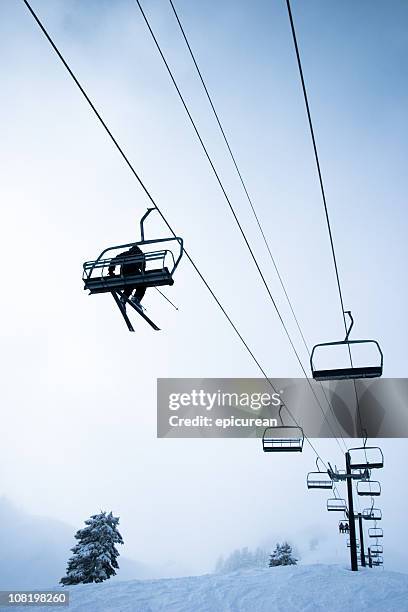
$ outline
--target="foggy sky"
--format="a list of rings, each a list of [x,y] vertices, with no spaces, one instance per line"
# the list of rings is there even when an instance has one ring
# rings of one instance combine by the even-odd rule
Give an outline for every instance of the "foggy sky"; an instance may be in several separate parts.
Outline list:
[[[190,572],[209,571],[218,555],[238,546],[257,546],[281,536],[306,541],[324,531],[330,543],[326,560],[347,560],[345,546],[337,533],[337,519],[325,511],[325,494],[306,491],[306,472],[314,469],[315,457],[307,446],[301,456],[264,456],[259,440],[156,440],[156,377],[252,377],[260,374],[187,261],[181,263],[174,286],[166,292],[181,309],[177,313],[153,291],[146,298],[149,314],[163,330],[158,334],[137,320],[135,334],[129,334],[108,296],[88,297],[81,287],[82,264],[108,246],[138,239],[138,221],[149,203],[21,2],[6,0],[0,5],[1,131],[0,187],[2,208],[1,241],[3,256],[2,343],[2,442],[0,446],[0,493],[30,513],[81,526],[86,517],[102,508],[120,515],[125,555],[151,564],[158,559],[172,560]],[[407,174],[406,4],[402,2],[324,2],[292,3],[322,163],[346,305],[355,315],[354,337],[378,338],[384,350],[386,377],[406,377],[408,372],[406,344]],[[33,5],[172,224],[271,377],[301,376],[299,367],[202,152],[133,1],[33,0]],[[342,324],[323,211],[284,2],[188,2],[180,0],[176,4],[241,167],[309,344],[343,337]],[[252,217],[167,2],[156,0],[143,3],[194,114],[305,363],[307,357]],[[389,569],[404,551],[405,492],[396,486],[405,476],[407,441],[385,441],[383,447],[387,466],[381,473],[385,560]],[[343,460],[335,441],[317,441],[316,446],[324,459],[340,465]],[[152,237],[164,231],[157,219],[149,225]]]

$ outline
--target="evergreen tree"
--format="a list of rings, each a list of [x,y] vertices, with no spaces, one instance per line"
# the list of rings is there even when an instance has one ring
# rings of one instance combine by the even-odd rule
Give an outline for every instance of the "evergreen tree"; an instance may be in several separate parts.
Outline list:
[[[123,544],[123,539],[117,528],[119,521],[119,517],[114,517],[111,513],[102,512],[90,517],[85,523],[86,527],[77,531],[75,537],[79,542],[70,550],[74,553],[68,562],[66,576],[59,581],[64,585],[69,585],[82,583],[101,582],[116,574],[115,570],[119,568],[117,560],[119,553],[114,544]]]
[[[227,573],[240,570],[259,568],[263,568],[267,562],[268,556],[268,552],[258,547],[255,551],[249,550],[247,546],[243,548],[235,550],[225,558],[221,557],[218,559],[215,570],[216,573]]]
[[[297,565],[297,559],[293,557],[292,548],[287,541],[281,544],[277,544],[273,552],[270,556],[269,567],[292,565]]]

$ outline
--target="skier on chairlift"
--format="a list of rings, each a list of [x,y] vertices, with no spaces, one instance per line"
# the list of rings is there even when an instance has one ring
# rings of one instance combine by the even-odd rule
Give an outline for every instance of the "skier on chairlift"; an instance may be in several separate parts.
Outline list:
[[[341,522],[339,525],[339,533],[344,533],[345,531],[345,527],[343,523]]]
[[[144,256],[143,252],[138,245],[134,245],[129,249],[119,254],[113,258],[109,266],[108,271],[108,276],[115,276],[115,269],[116,265],[120,265],[120,269],[121,273],[124,277],[137,274],[142,274],[145,269],[145,262],[140,260],[138,261],[132,261],[126,264],[126,259],[138,256]],[[140,308],[142,308],[140,303],[146,292],[146,287],[141,286],[136,288],[129,286],[130,287],[125,287],[123,292],[125,297],[130,299],[134,304]],[[126,304],[126,299],[122,297],[122,303]]]

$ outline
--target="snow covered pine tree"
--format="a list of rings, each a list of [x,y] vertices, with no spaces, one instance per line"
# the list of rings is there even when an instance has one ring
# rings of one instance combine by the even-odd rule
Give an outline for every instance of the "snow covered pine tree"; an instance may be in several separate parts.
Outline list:
[[[281,544],[277,544],[273,552],[270,556],[269,567],[292,565],[297,565],[297,559],[293,557],[292,551],[292,547],[286,541]]]
[[[115,569],[119,568],[117,560],[119,553],[114,544],[123,544],[123,539],[117,528],[119,521],[119,517],[114,517],[111,513],[101,512],[100,514],[94,515],[84,522],[86,527],[77,531],[75,538],[79,541],[72,549],[73,555],[68,562],[66,576],[60,580],[60,584],[69,585],[82,583],[101,582],[116,574]]]

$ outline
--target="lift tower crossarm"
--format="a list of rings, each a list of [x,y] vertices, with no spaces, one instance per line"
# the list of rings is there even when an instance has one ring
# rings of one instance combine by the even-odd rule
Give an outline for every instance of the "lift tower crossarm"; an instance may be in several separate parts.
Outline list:
[[[359,472],[341,473],[337,471],[337,467],[333,470],[329,462],[329,469],[327,470],[328,474],[333,481],[337,481],[356,480],[365,480],[369,479],[370,475],[369,469],[359,470]]]

